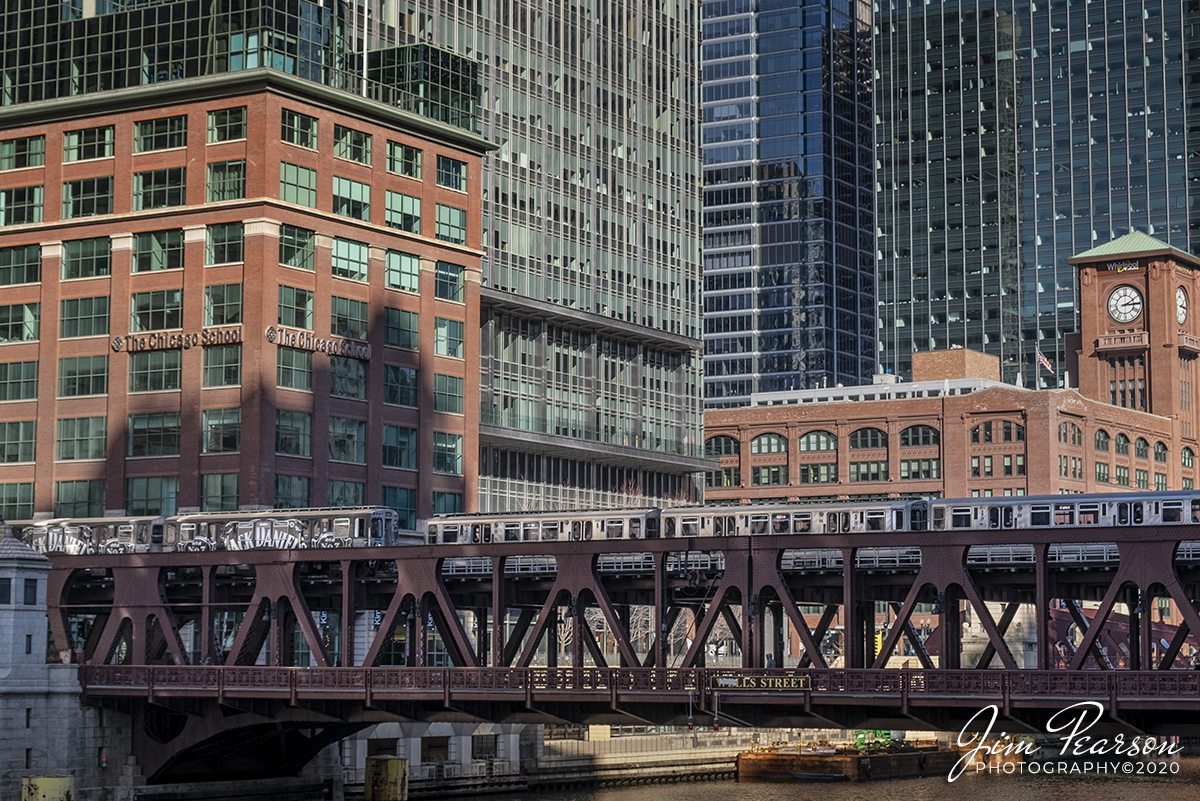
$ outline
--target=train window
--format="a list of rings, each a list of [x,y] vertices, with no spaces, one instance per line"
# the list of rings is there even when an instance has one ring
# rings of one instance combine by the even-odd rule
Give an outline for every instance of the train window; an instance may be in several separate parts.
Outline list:
[[[1141,525],[1144,521],[1144,513],[1145,509],[1144,504],[1140,502],[1132,503],[1132,523],[1136,525]]]
[[[1098,504],[1091,503],[1080,504],[1078,508],[1078,525],[1097,525],[1100,521],[1099,508]]]
[[[794,533],[806,533],[812,530],[812,513],[798,513],[793,516],[793,525],[792,529]]]
[[[195,523],[181,523],[178,527],[178,542],[189,542],[196,539],[197,527]]]
[[[848,533],[851,531],[850,518],[850,513],[846,512],[839,513],[841,528],[842,532]]]
[[[971,528],[972,510],[970,507],[956,507],[951,509],[951,527],[955,529],[966,528]]]
[[[689,537],[694,537],[700,534],[699,518],[695,517],[689,517],[687,518],[681,518],[681,530],[682,536]]]
[[[144,544],[142,545],[148,544],[148,533],[146,524],[142,523],[136,525],[137,544]]]
[[[431,524],[428,528],[428,544],[436,544],[438,539],[439,531],[439,526],[435,524]]]
[[[1000,509],[997,507],[988,507],[988,526],[992,529],[996,529],[1000,527]]]
[[[783,514],[775,514],[773,517],[772,528],[772,532],[776,534],[785,534],[789,533],[790,515],[785,513]]]
[[[672,538],[676,536],[676,519],[673,517],[666,517],[664,525],[664,536],[668,538]]]
[[[354,539],[361,539],[365,537],[365,521],[361,518],[352,518],[351,521]]]
[[[542,538],[544,541],[549,540],[558,540],[559,538],[560,523],[557,521],[544,522],[542,528]]]
[[[883,531],[885,528],[886,516],[886,512],[882,510],[871,510],[866,512],[866,529],[869,531]]]
[[[455,544],[459,542],[460,526],[456,524],[446,524],[441,526],[441,544]],[[431,536],[436,537],[436,531],[431,528]]]
[[[1035,505],[1031,507],[1030,518],[1030,525],[1035,527],[1040,526],[1047,526],[1051,525],[1051,507],[1048,505]]]
[[[1130,504],[1126,503],[1117,503],[1117,525],[1129,525],[1130,519],[1129,510]]]
[[[721,537],[727,536],[726,535],[725,517],[718,516],[714,518],[714,536]]]
[[[590,519],[584,522],[584,539],[590,541],[593,537],[593,523]]]
[[[655,517],[650,517],[645,520],[646,538],[649,539],[655,539],[659,538],[659,519]]]
[[[1200,500],[1194,499],[1191,502],[1191,522],[1196,523],[1200,523]]]
[[[371,531],[371,540],[373,543],[384,544],[384,520],[373,516],[370,521]]]
[[[631,518],[629,521],[629,537],[632,539],[639,539],[641,536],[641,520],[638,518]]]
[[[351,535],[351,522],[350,518],[335,518],[333,521],[333,532],[336,537],[342,539],[350,539]]]
[[[1178,523],[1183,522],[1183,501],[1164,501],[1162,504],[1162,523]]]
[[[829,514],[827,519],[830,533],[850,533],[850,518],[848,512],[834,512]]]
[[[174,545],[179,541],[178,534],[178,524],[171,522],[164,526],[163,542],[168,545]]]
[[[1014,528],[1014,511],[1012,507],[1002,507],[1002,528]]]
[[[536,522],[526,522],[523,527],[523,541],[529,542],[532,541],[538,541],[540,534],[540,524]]]
[[[768,515],[750,515],[750,533],[755,535],[767,533],[769,519]]]
[[[1060,526],[1067,526],[1074,525],[1075,509],[1074,504],[1056,504],[1054,508],[1054,524]]]
[[[503,524],[503,542],[516,542],[520,541],[521,531],[521,524],[516,522],[507,522]]]
[[[620,519],[607,519],[605,522],[605,539],[620,539],[624,538],[624,521]]]
[[[946,507],[942,506],[935,506],[933,509],[933,526],[935,530],[942,530],[945,528],[946,520]]]
[[[904,531],[904,510],[893,510],[893,531]]]

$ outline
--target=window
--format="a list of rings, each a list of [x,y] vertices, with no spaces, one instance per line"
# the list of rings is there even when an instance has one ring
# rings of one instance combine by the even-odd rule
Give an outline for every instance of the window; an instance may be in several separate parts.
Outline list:
[[[435,473],[462,475],[462,435],[435,431],[433,445],[433,467]]]
[[[71,219],[113,213],[113,178],[110,176],[81,179],[63,183],[62,219]]]
[[[211,224],[207,226],[206,243],[206,265],[213,265],[244,262],[244,234],[243,223],[239,222],[232,223]]]
[[[978,456],[972,456],[970,460],[971,468],[971,476],[977,478],[981,476],[980,457]]]
[[[337,480],[330,480],[328,486],[328,506],[333,507],[358,507],[364,505],[364,485],[360,482]]]
[[[333,212],[340,215],[366,221],[370,221],[370,185],[339,176],[335,176],[333,180]]]
[[[799,452],[837,451],[837,439],[835,435],[827,431],[812,431],[799,438]]]
[[[309,271],[314,271],[315,256],[315,232],[310,230],[290,225],[284,224],[280,226],[279,259],[281,265],[302,269]]]
[[[367,376],[366,363],[357,359],[339,356],[330,355],[331,396],[363,400],[367,398]]]
[[[1140,489],[1149,489],[1149,473],[1147,470],[1137,469],[1135,472],[1136,486]]]
[[[205,474],[201,476],[201,511],[209,512],[218,511],[237,511],[239,501],[239,473],[227,473],[225,474]]]
[[[27,341],[36,341],[39,337],[40,303],[26,303],[0,306],[0,343]]]
[[[990,421],[973,427],[971,431],[971,444],[984,444],[993,442],[993,423]]]
[[[417,430],[412,428],[384,425],[383,430],[383,445],[382,464],[386,467],[417,470]]]
[[[243,286],[239,283],[232,284],[213,285],[205,287],[205,326],[224,326],[241,324]]]
[[[127,515],[172,515],[176,513],[178,490],[178,476],[153,476],[127,479],[125,510]]]
[[[437,317],[435,321],[435,354],[440,355],[457,358],[463,358],[464,323],[460,321]]]
[[[1186,447],[1181,450],[1181,465],[1185,468],[1192,468],[1194,465],[1194,451],[1190,448]]]
[[[1156,491],[1167,491],[1167,478],[1166,474],[1159,473],[1155,473],[1154,477],[1155,479],[1155,487]]]
[[[23,362],[0,363],[0,401],[32,400],[37,398],[37,387],[39,371],[37,361],[27,361]]]
[[[342,125],[334,124],[334,136],[335,142],[334,153],[335,157],[350,160],[369,166],[371,162],[371,135]]]
[[[107,336],[109,329],[109,310],[110,300],[108,296],[86,298],[70,299],[61,301],[60,324],[60,338],[99,336]]]
[[[280,285],[278,289],[278,324],[289,327],[312,330],[313,324],[313,310],[314,294],[311,290]]]
[[[36,420],[28,421],[0,422],[0,463],[16,463],[33,462],[35,458],[36,428]]]
[[[107,379],[108,356],[104,355],[97,356],[70,357],[59,359],[58,396],[63,397],[106,395],[108,390]]]
[[[1002,424],[1002,442],[1023,442],[1025,439],[1025,431],[1022,425],[1005,420]]]
[[[98,127],[64,132],[63,153],[63,159],[64,163],[112,157],[114,153],[114,128],[110,126]]]
[[[1142,438],[1138,438],[1135,442],[1135,457],[1141,459],[1149,459],[1149,445],[1148,441]]]
[[[416,234],[421,234],[421,199],[416,197],[388,190],[385,195],[386,203],[386,211],[385,222],[388,227]]]
[[[467,191],[467,163],[450,158],[446,156],[438,155],[437,160],[437,185],[462,192]]]
[[[415,530],[416,522],[416,489],[384,486],[382,504],[398,512],[398,525],[401,530]]]
[[[25,606],[35,606],[38,602],[38,583],[37,579],[32,579],[26,578],[24,581],[24,596],[23,601]],[[30,634],[26,636],[27,642],[30,638]],[[26,653],[29,653],[28,648]]]
[[[0,226],[18,225],[41,222],[43,218],[43,186],[30,186],[4,189],[0,189]]]
[[[102,517],[105,512],[105,479],[93,479],[91,480],[77,480],[59,481],[55,482],[54,517]]]
[[[413,407],[417,406],[417,369],[392,365],[384,365],[384,403],[394,405],[409,406]]]
[[[435,374],[435,411],[457,414],[463,414],[463,378],[449,375]]]
[[[721,487],[725,488],[736,487],[740,485],[740,472],[738,468],[723,468],[719,470],[706,471],[705,476],[705,487]]]
[[[66,280],[106,276],[111,273],[111,241],[106,237],[90,239],[65,241],[63,245],[62,266],[62,278]]]
[[[935,446],[939,444],[939,430],[926,425],[919,425],[906,428],[900,432],[900,447],[918,447]]]
[[[312,354],[306,351],[280,346],[277,350],[277,387],[287,388],[312,391]]]
[[[329,460],[359,463],[365,463],[366,457],[366,426],[365,421],[333,416],[329,417]]]
[[[1105,430],[1101,429],[1096,431],[1094,438],[1094,444],[1095,450],[1107,452],[1109,449],[1109,435]]]
[[[436,222],[435,235],[438,240],[459,244],[466,244],[467,233],[466,210],[440,204],[436,204]]]
[[[28,482],[0,484],[0,518],[11,520],[30,519],[33,515],[33,482]]]
[[[245,139],[247,127],[247,107],[240,107],[208,111],[208,128],[207,143],[215,143]]]
[[[1114,470],[1116,484],[1126,487],[1130,485],[1130,479],[1129,468],[1125,466],[1117,465]]]
[[[388,150],[387,171],[419,180],[422,176],[422,150],[411,146],[389,141]]]
[[[332,275],[362,282],[368,281],[368,263],[369,249],[367,243],[338,238],[334,238],[332,245]]]
[[[940,478],[940,459],[919,459],[917,460],[900,460],[900,480],[931,480]]]
[[[207,168],[206,201],[211,202],[240,199],[244,198],[246,193],[246,171],[245,160],[229,160],[231,161],[208,163]]]
[[[1104,462],[1095,462],[1095,481],[1099,483],[1109,483],[1109,464]]]
[[[56,443],[56,460],[75,460],[103,459],[107,457],[106,429],[106,416],[97,417],[66,418],[57,420]]]
[[[705,442],[705,450],[704,455],[708,458],[714,458],[722,456],[734,456],[739,455],[740,449],[740,443],[735,438],[727,436],[717,436],[709,439]]]
[[[783,485],[787,484],[787,470],[786,466],[763,466],[761,467],[753,467],[750,472],[752,486],[766,486]]]
[[[419,317],[418,313],[393,308],[385,307],[385,344],[415,351],[418,347],[418,331]]]
[[[318,143],[318,122],[316,118],[296,112],[285,109],[282,110],[281,133],[282,141],[310,149],[317,149]]]
[[[182,228],[141,233],[134,236],[133,248],[132,271],[136,273],[165,270],[182,269],[184,265],[184,236]]]
[[[311,413],[278,409],[276,413],[275,449],[277,453],[307,458],[311,456]]]
[[[167,149],[186,147],[187,119],[185,115],[176,116],[135,122],[134,152],[139,153]]]
[[[149,331],[180,328],[182,320],[182,289],[172,289],[146,292],[133,294],[131,300],[131,312],[130,333]]]
[[[860,449],[878,449],[887,447],[887,434],[882,430],[875,428],[863,428],[855,431],[850,434],[849,441],[849,446],[851,450]]]
[[[850,463],[850,482],[888,481],[888,461],[867,461]]]
[[[205,454],[236,452],[240,451],[241,415],[241,408],[225,408],[221,409],[206,409],[202,411],[202,429],[201,452]]]
[[[462,512],[462,493],[433,491],[433,514],[456,514]]]
[[[207,345],[203,350],[203,382],[202,386],[206,388],[228,386],[238,386],[241,382],[241,364],[242,348],[241,344]]]
[[[133,177],[133,210],[137,211],[183,205],[185,201],[186,179],[186,170],[182,167],[135,173]]]
[[[1121,433],[1116,436],[1114,443],[1114,451],[1116,455],[1123,456],[1128,456],[1130,448],[1130,440],[1125,434]]]
[[[333,296],[331,300],[331,334],[338,336],[361,340],[365,340],[367,336],[367,325],[368,303],[341,297]]]
[[[799,483],[804,484],[835,483],[838,479],[836,464],[830,463],[826,464],[799,464]]]
[[[442,261],[438,261],[436,265],[435,282],[435,297],[442,299],[461,303],[464,299],[464,283],[466,270],[462,266]]]
[[[751,442],[751,454],[762,454],[783,453],[787,453],[787,440],[783,437],[777,434],[771,433],[766,433],[753,438]]]
[[[317,171],[282,161],[280,165],[280,200],[297,204],[316,209],[317,201]]]
[[[389,250],[386,255],[385,282],[388,287],[403,291],[416,293],[419,289],[419,257],[412,254]]]
[[[178,455],[180,451],[181,419],[179,412],[128,415],[127,457],[153,457]]]
[[[310,498],[311,478],[302,476],[276,475],[275,486],[275,500],[274,505],[276,509],[305,508],[311,505]]]
[[[45,162],[45,135],[38,135],[29,137],[9,139],[0,142],[0,171],[43,166]]]
[[[1164,443],[1160,442],[1156,442],[1154,449],[1154,458],[1156,462],[1165,463],[1167,462],[1167,456],[1168,450]]]
[[[0,248],[0,285],[15,285],[41,282],[41,256],[40,245],[33,244],[13,247]]]
[[[136,392],[179,390],[181,385],[181,351],[177,349],[134,353],[130,355],[129,364],[130,375],[129,392]]]

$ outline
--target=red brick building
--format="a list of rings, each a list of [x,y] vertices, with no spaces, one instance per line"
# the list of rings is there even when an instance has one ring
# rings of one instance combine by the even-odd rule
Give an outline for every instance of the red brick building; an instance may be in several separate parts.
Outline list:
[[[912,382],[758,395],[750,407],[706,412],[706,455],[720,459],[721,469],[707,473],[708,502],[781,499],[930,496],[952,497],[1117,491],[1125,489],[1189,489],[1195,486],[1199,402],[1195,364],[1200,351],[1200,328],[1188,306],[1200,295],[1200,261],[1144,234],[1132,234],[1071,259],[1081,272],[1081,332],[1077,359],[1069,367],[1080,389],[1028,390],[1000,383],[996,359],[967,350],[914,354]]]
[[[472,132],[281,73],[262,69],[0,108],[0,286],[0,514],[7,518],[386,503],[407,512],[408,525],[438,509],[474,508],[478,443],[478,365],[481,157],[490,145]]]

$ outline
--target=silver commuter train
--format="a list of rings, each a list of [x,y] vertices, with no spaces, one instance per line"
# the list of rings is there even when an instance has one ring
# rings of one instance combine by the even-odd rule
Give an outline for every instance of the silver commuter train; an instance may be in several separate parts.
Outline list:
[[[384,507],[358,507],[198,513],[166,516],[67,518],[12,522],[12,527],[26,544],[47,555],[83,555],[97,553],[194,552],[222,550],[285,549],[359,547],[416,544],[423,542],[421,535],[400,530],[397,511]]]

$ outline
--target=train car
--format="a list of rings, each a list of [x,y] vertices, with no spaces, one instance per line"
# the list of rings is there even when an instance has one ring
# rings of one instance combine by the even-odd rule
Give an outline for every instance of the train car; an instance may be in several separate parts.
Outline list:
[[[659,537],[659,509],[643,508],[535,513],[484,513],[460,515],[445,515],[432,518],[427,522],[427,540],[429,544],[462,544],[504,542],[613,540],[630,539],[654,539]]]
[[[1175,525],[1200,523],[1200,493],[1184,491],[1180,492],[1152,492],[947,499],[932,502],[932,529],[937,530],[982,529],[1035,529],[1052,527]]]
[[[102,518],[63,518],[32,521],[16,521],[11,524],[14,532],[28,545],[45,555],[86,555],[100,553],[124,553],[147,552],[162,544],[165,517],[106,517]]]
[[[777,504],[719,507],[691,507],[667,509],[660,514],[663,537],[792,535],[799,534],[854,533],[926,530],[928,518],[928,502],[923,500],[897,500],[873,502],[841,502],[825,504]]]

